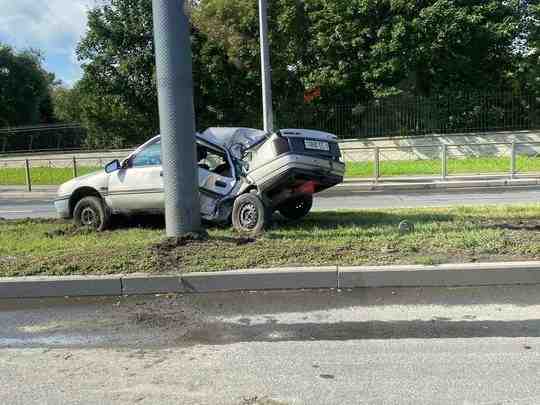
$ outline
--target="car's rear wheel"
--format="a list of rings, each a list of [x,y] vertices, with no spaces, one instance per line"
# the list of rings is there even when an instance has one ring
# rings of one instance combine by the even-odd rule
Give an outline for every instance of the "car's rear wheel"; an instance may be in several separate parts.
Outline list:
[[[306,216],[310,211],[312,207],[313,203],[313,195],[303,195],[295,197],[289,199],[283,203],[278,207],[278,211],[286,218],[292,220],[297,220],[302,218]]]
[[[74,221],[77,226],[82,226],[92,228],[98,231],[106,229],[110,222],[110,216],[109,212],[104,205],[100,198],[92,196],[85,197],[78,201],[74,209],[73,215]]]
[[[256,195],[252,193],[248,193],[239,196],[234,202],[232,214],[232,222],[235,229],[243,233],[254,234],[262,233],[270,218],[270,212],[264,205],[260,198]]]

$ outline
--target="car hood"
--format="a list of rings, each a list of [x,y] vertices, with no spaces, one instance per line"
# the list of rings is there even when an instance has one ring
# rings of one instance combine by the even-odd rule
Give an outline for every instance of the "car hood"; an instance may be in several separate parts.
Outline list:
[[[60,186],[57,193],[59,197],[69,196],[72,192],[81,187],[90,187],[95,189],[99,191],[102,189],[107,187],[108,181],[108,175],[103,169],[98,171],[94,172],[75,178],[64,183]]]

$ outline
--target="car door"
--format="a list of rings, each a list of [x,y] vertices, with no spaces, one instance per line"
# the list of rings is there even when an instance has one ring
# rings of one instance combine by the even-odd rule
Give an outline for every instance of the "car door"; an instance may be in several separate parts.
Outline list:
[[[226,152],[218,147],[206,143],[200,142],[197,145],[197,153],[201,207],[201,214],[204,216],[212,216],[215,212],[217,201],[230,194],[236,184],[236,180],[233,166]]]
[[[164,199],[163,182],[161,160],[161,144],[159,138],[148,143],[125,161],[122,169],[110,174],[108,189],[108,194],[106,198],[107,204],[116,212],[164,212]]]

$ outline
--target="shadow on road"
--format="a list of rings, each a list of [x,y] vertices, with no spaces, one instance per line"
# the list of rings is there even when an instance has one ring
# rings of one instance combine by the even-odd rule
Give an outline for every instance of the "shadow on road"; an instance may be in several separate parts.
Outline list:
[[[0,347],[181,347],[197,345],[224,345],[242,342],[335,341],[374,339],[437,339],[505,337],[540,337],[540,301],[539,286],[516,286],[495,288],[363,289],[348,291],[307,291],[251,293],[229,293],[111,298],[8,300],[0,301]]]
[[[206,344],[215,345],[247,342],[318,341],[322,340],[339,341],[369,339],[410,339],[461,338],[516,337],[540,337],[540,319],[517,321],[487,321],[449,320],[434,319],[429,321],[416,320],[406,321],[377,321],[326,323],[305,323],[287,324],[273,323],[253,325],[237,325],[217,323],[211,323],[202,328],[191,332],[183,337],[192,344]]]

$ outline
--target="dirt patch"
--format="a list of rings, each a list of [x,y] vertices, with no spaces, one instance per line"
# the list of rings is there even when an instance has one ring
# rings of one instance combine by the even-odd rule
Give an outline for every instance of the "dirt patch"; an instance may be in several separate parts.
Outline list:
[[[62,237],[69,237],[88,234],[96,232],[95,229],[88,227],[80,227],[73,225],[63,229],[57,229],[45,232],[45,236],[49,238]]]
[[[198,233],[188,233],[179,237],[166,238],[162,241],[155,243],[151,245],[150,250],[155,253],[166,252],[170,252],[178,247],[185,246],[190,244],[203,242],[208,240],[209,237],[207,232],[205,231]]]
[[[491,229],[516,230],[535,231],[540,231],[540,220],[520,220],[515,222],[507,222],[486,224],[481,227]]]
[[[205,251],[212,252],[230,250],[233,248],[255,243],[258,241],[254,238],[240,236],[238,237],[230,237],[226,236],[220,237],[209,237],[207,233],[203,232],[202,234],[189,234],[176,238],[168,238],[153,244],[148,248],[154,264],[154,268],[159,269],[160,272],[177,271],[181,271],[186,264],[186,257],[198,255]]]

